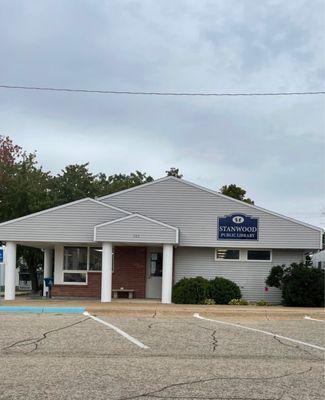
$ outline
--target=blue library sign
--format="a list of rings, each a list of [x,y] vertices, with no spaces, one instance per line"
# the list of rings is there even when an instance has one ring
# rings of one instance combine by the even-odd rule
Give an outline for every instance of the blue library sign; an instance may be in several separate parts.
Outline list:
[[[258,219],[248,215],[241,213],[234,213],[236,214],[227,215],[223,217],[218,217],[218,240],[258,240],[258,232],[259,228],[258,223]]]
[[[4,249],[0,248],[0,262],[1,264],[4,260],[2,259],[4,258],[3,255],[3,250]]]

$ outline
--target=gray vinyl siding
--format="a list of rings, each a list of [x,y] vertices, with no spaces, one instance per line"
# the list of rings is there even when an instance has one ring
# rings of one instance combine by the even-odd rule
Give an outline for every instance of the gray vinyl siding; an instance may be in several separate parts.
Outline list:
[[[180,232],[180,246],[194,246],[211,247],[220,246],[233,247],[280,248],[316,249],[320,248],[320,231],[283,218],[264,211],[203,190],[185,183],[180,180],[168,179],[149,185],[140,186],[136,189],[104,198],[101,201],[121,208],[130,212],[136,212],[179,228]],[[236,212],[241,212],[259,218],[259,241],[217,241],[217,218]]]
[[[251,301],[265,300],[271,303],[278,304],[281,302],[281,291],[275,288],[270,288],[268,292],[264,291],[266,279],[272,266],[285,264],[289,265],[293,262],[300,262],[302,259],[302,251],[294,250],[273,250],[273,257],[272,262],[226,261],[215,261],[215,248],[209,248],[179,247],[175,249],[174,270],[175,283],[184,277],[192,277],[201,276],[208,279],[212,279],[217,276],[223,277],[234,281],[240,288],[244,299]]]
[[[129,218],[96,228],[96,242],[107,241],[122,242],[133,243],[168,243],[173,244],[177,243],[177,232],[176,230],[136,216]]]
[[[24,219],[0,226],[0,240],[8,241],[8,240],[33,242],[34,241],[43,242],[47,241],[52,242],[89,242],[93,241],[94,226],[102,223],[126,216],[127,214],[110,208],[97,202],[86,199],[86,200],[59,208]]]

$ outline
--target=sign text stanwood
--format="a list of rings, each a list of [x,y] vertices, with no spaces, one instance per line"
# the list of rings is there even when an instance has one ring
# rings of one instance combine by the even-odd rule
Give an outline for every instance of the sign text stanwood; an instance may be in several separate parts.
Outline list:
[[[227,215],[223,217],[218,217],[218,236],[217,234],[219,240],[258,240],[258,232],[259,228],[258,223],[258,219],[248,215],[240,213],[235,214]]]

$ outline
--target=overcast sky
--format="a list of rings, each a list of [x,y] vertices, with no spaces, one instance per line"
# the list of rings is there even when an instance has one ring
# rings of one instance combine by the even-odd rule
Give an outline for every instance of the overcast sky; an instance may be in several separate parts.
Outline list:
[[[316,91],[325,89],[325,2],[321,0],[211,0],[93,1],[77,0],[29,1],[0,0],[0,84],[27,85],[116,90],[224,92]],[[325,227],[325,190],[324,186],[325,128],[324,114],[325,96],[209,98],[114,96],[110,95],[11,91],[0,89],[0,133],[8,135],[27,150],[37,150],[39,160],[45,169],[56,173],[67,164],[89,162],[92,172],[127,173],[139,169],[159,179],[171,165],[180,168],[186,179],[213,189],[232,183],[243,186],[258,205],[318,225]]]

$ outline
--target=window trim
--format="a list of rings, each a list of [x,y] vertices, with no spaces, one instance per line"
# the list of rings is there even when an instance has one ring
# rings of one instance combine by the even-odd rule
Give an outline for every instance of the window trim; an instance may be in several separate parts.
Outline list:
[[[272,249],[250,248],[242,248],[222,247],[216,247],[214,250],[214,260],[217,262],[243,262],[247,263],[250,262],[257,263],[255,262],[261,263],[261,262],[265,263],[269,263],[273,261],[273,253]],[[217,258],[217,251],[221,249],[232,250],[239,250],[239,258],[237,259],[227,259]],[[270,253],[270,259],[268,260],[252,260],[248,259],[248,252],[249,250],[254,251],[269,251]]]

